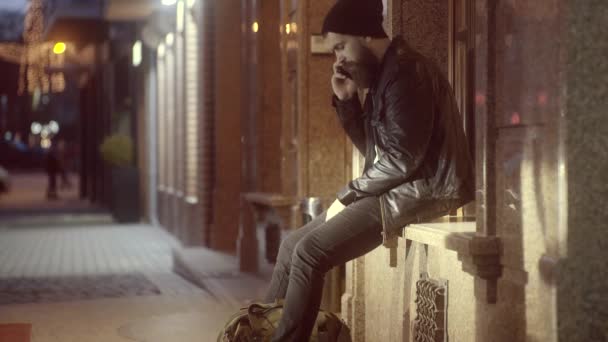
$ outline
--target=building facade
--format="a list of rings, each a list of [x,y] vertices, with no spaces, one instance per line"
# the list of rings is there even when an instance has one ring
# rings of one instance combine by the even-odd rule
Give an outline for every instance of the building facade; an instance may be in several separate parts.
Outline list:
[[[355,341],[409,341],[421,339],[463,341],[600,341],[607,336],[601,306],[605,275],[596,262],[585,263],[582,256],[602,261],[602,250],[593,241],[605,241],[596,227],[579,228],[587,222],[582,212],[592,212],[604,203],[585,193],[585,187],[597,181],[597,172],[582,166],[603,140],[601,130],[584,132],[589,139],[575,140],[591,122],[597,123],[601,85],[589,98],[576,75],[597,62],[602,49],[589,42],[601,40],[600,14],[593,14],[589,4],[549,0],[536,2],[471,0],[421,1],[386,0],[385,27],[391,38],[400,35],[419,51],[435,61],[453,86],[476,167],[476,201],[434,222],[421,222],[405,227],[396,249],[382,247],[327,274],[323,306],[340,313],[351,327]],[[321,22],[334,1],[274,0],[217,1],[181,1],[151,11],[139,34],[148,50],[141,86],[145,90],[139,128],[147,133],[143,146],[147,215],[185,242],[237,254],[243,271],[261,271],[266,260],[258,255],[272,242],[263,221],[277,221],[282,235],[302,224],[298,204],[303,198],[318,197],[327,206],[339,188],[361,172],[361,159],[344,134],[330,104],[330,75],[334,57],[319,44]],[[594,25],[583,25],[582,18],[589,18]],[[579,102],[590,103],[590,113]],[[565,308],[571,295],[573,307]],[[595,3],[596,10],[606,5]]]

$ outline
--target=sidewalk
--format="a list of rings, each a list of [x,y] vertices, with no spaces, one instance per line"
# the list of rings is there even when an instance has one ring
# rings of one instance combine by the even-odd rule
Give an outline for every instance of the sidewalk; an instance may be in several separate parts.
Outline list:
[[[46,174],[39,172],[22,172],[10,174],[11,186],[9,193],[0,194],[0,220],[7,218],[45,214],[64,213],[98,213],[102,210],[93,206],[86,201],[80,200],[78,191],[79,187],[79,180],[76,174],[70,174],[70,180],[72,183],[72,187],[68,189],[61,189],[59,181],[58,190],[59,199],[49,201],[46,197],[47,182],[48,182]]]
[[[203,265],[212,265],[224,277],[215,277],[202,284],[207,290],[198,287],[173,273],[173,257],[183,252],[176,240],[159,228],[144,224],[130,225],[98,224],[42,225],[29,224],[23,220],[17,224],[4,222],[0,224],[0,311],[0,323],[32,323],[32,342],[95,342],[132,341],[161,342],[195,342],[214,341],[220,328],[229,316],[248,299],[263,292],[266,284],[263,280],[236,272],[234,256],[218,257],[218,253],[202,249],[196,250],[197,262]]]
[[[206,290],[211,295],[218,300],[231,306],[237,308],[244,306],[250,302],[263,300],[271,279],[271,270],[266,270],[258,275],[239,272],[237,257],[204,248],[193,248],[175,249],[173,254],[175,272],[191,282]]]

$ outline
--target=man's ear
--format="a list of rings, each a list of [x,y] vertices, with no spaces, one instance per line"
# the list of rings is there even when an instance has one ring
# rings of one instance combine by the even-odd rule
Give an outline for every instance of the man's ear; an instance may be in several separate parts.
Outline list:
[[[369,46],[370,42],[371,44],[372,38],[369,36],[360,36],[356,38],[358,39],[356,40],[360,41],[358,42],[364,46]]]

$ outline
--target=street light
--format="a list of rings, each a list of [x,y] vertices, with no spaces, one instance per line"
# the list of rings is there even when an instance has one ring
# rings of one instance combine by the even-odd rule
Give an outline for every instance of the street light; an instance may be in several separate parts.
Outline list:
[[[165,42],[167,46],[172,46],[174,42],[174,34],[170,32],[170,33],[167,34],[165,38]]]
[[[56,42],[53,48],[53,52],[58,55],[63,54],[66,50],[66,44],[63,42]]]
[[[41,138],[41,147],[45,149],[49,149],[50,148],[52,144],[51,140],[47,138],[43,138],[42,140]]]
[[[140,65],[142,61],[142,42],[138,40],[134,44],[132,48],[132,65],[136,67]]]
[[[58,133],[60,128],[58,123],[56,121],[52,120],[51,120],[48,125],[48,127],[51,133],[56,134]]]
[[[181,0],[177,3],[176,20],[176,30],[181,33],[184,29],[184,19],[185,13],[184,2]]]
[[[42,125],[41,124],[37,122],[33,122],[31,125],[31,132],[36,135],[41,133],[42,129]]]

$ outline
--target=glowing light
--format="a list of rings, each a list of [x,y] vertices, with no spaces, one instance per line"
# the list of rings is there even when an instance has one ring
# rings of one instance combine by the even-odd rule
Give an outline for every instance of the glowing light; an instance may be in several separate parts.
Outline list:
[[[161,0],[161,3],[166,6],[171,6],[176,4],[177,2],[177,0]]]
[[[51,133],[55,134],[59,132],[59,124],[55,121],[53,120],[49,122],[48,127]]]
[[[475,95],[475,101],[476,105],[480,106],[485,104],[486,100],[486,98],[484,94],[479,92]]]
[[[26,93],[33,94],[37,89],[44,94],[51,92],[63,92],[65,89],[65,78],[62,72],[55,72],[50,75],[46,69],[49,67],[60,67],[64,65],[65,59],[65,53],[68,49],[68,44],[64,42],[51,43],[43,41],[44,23],[44,11],[43,0],[30,0],[28,8],[24,20],[24,28],[22,37],[23,44],[4,46],[0,47],[0,57],[11,60],[20,64],[18,90],[19,95]]]
[[[287,34],[290,34],[291,30],[291,26],[290,24],[286,24],[285,26],[285,30]]]
[[[46,149],[50,148],[52,144],[50,139],[46,138],[43,138],[41,141],[41,147]]]
[[[132,65],[136,67],[140,65],[142,61],[142,42],[138,40],[134,44],[132,48]]]
[[[511,116],[511,124],[515,125],[520,124],[521,120],[520,115],[518,112],[513,112]]]
[[[5,140],[10,141],[12,138],[12,133],[10,132],[6,132],[4,136]]]
[[[50,133],[48,127],[44,126],[42,129],[40,134],[43,139],[45,139],[49,137]]]
[[[293,22],[290,24],[291,30],[294,34],[297,33],[297,24],[294,22]]]
[[[254,33],[257,33],[259,29],[259,25],[257,21],[252,24],[252,29]]]
[[[37,122],[33,122],[30,127],[31,129],[32,134],[36,134],[34,135],[40,134],[41,130],[42,130],[42,126],[41,124]]]
[[[176,28],[178,32],[183,32],[184,28],[184,17],[185,13],[184,8],[184,2],[181,0],[177,3],[176,20]]]
[[[32,106],[35,110],[38,106],[40,101],[41,95],[41,91],[39,88],[35,88],[32,95]]]
[[[53,52],[58,55],[61,54],[65,53],[66,49],[66,44],[63,42],[56,42],[53,48]]]
[[[196,2],[196,0],[187,0],[187,4],[188,8],[190,8],[194,7],[194,6]]]
[[[52,92],[61,92],[65,89],[66,83],[63,73],[58,73],[60,74],[55,74],[51,76],[50,81],[50,88]],[[48,82],[47,81],[47,85],[44,89],[48,92],[49,91]]]
[[[173,33],[168,33],[165,38],[165,42],[167,46],[172,46],[175,38]]]
[[[13,43],[0,43],[0,58],[9,62],[17,64],[20,64],[25,53],[24,45]]]
[[[537,101],[539,105],[543,106],[547,105],[548,101],[548,95],[546,92],[542,91],[538,94],[537,99]]]
[[[159,57],[164,57],[166,50],[166,49],[165,45],[161,43],[158,47],[157,49],[157,53]]]

